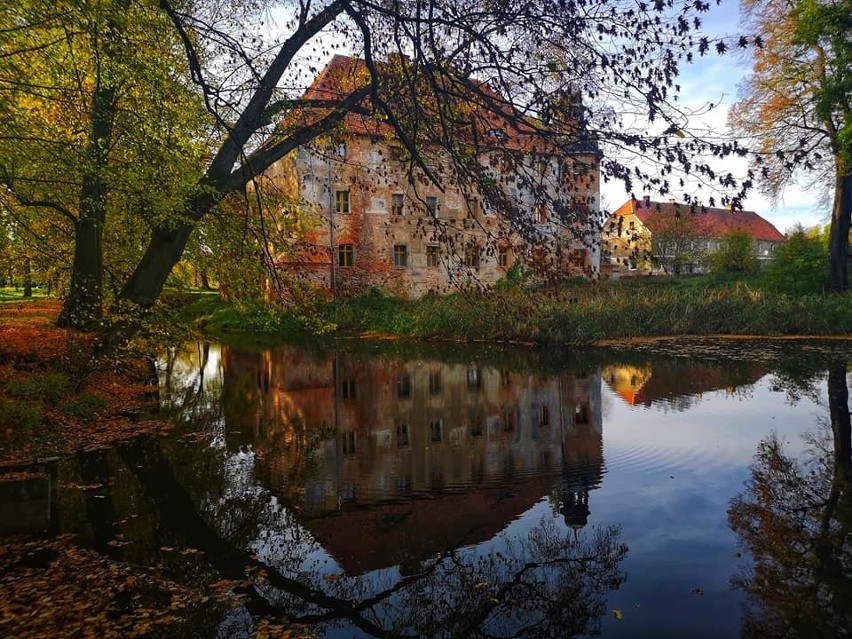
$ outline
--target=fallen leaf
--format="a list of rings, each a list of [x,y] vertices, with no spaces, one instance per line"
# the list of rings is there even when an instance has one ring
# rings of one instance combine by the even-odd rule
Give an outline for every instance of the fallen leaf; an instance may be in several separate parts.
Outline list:
[[[621,610],[617,609],[613,609],[612,612],[614,617],[618,620],[622,620],[623,618],[623,614]]]

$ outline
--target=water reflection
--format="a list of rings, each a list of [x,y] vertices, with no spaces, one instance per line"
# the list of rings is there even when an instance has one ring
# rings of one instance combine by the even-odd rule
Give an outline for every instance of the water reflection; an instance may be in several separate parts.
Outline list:
[[[695,362],[691,360],[674,360],[662,365],[654,365],[649,361],[640,363],[603,366],[601,375],[606,382],[621,399],[631,406],[654,407],[684,412],[701,400],[703,394],[721,390],[731,393],[745,394],[752,385],[770,371],[768,365],[742,362],[732,362],[725,366]]]
[[[734,584],[747,592],[750,604],[741,624],[744,637],[837,637],[852,634],[852,430],[850,426],[846,364],[841,360],[830,365],[827,380],[829,419],[808,435],[809,453],[802,459],[790,455],[781,440],[775,434],[760,442],[751,469],[751,478],[745,491],[732,500],[728,512],[730,524],[754,562],[735,576]],[[791,389],[793,398],[811,390],[810,380],[804,380],[803,390]]]
[[[492,368],[476,363],[460,364],[392,359],[365,359],[346,353],[315,354],[284,348],[271,352],[249,354],[225,350],[222,357],[225,387],[238,386],[248,400],[245,412],[228,425],[229,448],[251,448],[266,482],[300,510],[310,531],[349,574],[400,564],[458,546],[486,541],[543,498],[552,495],[555,506],[572,528],[585,526],[589,512],[589,492],[599,485],[603,472],[599,374],[565,373],[548,378]]]
[[[830,631],[848,627],[849,575],[849,416],[844,363],[834,363],[826,379],[824,359],[814,356],[805,367],[792,351],[789,363],[757,364],[744,360],[704,363],[639,356],[558,358],[548,366],[520,356],[452,353],[453,358],[285,348],[260,353],[195,343],[161,361],[161,402],[178,426],[170,437],[144,439],[67,460],[60,466],[59,528],[118,560],[164,565],[177,582],[199,584],[224,578],[239,580],[240,605],[227,614],[217,609],[200,613],[196,636],[244,637],[256,630],[261,619],[310,625],[309,635],[327,637],[476,636],[739,637],[741,596],[727,582],[736,565],[753,554],[755,570],[738,576],[754,603],[741,631],[752,636],[811,636],[800,627]],[[812,426],[815,409],[826,415],[823,437],[812,437],[806,459],[779,443]],[[755,446],[761,439],[749,486],[736,500]],[[740,537],[748,557],[734,560],[735,542],[725,513],[728,506],[731,526]]]

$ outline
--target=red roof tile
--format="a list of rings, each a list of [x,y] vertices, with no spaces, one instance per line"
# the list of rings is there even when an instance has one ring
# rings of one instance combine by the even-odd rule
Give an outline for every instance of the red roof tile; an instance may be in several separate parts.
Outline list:
[[[674,217],[676,213],[694,215],[697,222],[697,234],[706,237],[720,237],[735,231],[746,231],[756,240],[783,242],[786,238],[776,227],[753,211],[732,211],[727,209],[701,206],[695,206],[683,203],[660,202],[630,199],[612,214],[617,215],[628,215],[633,214],[654,234],[656,225]]]
[[[453,95],[470,91],[470,99],[468,103],[471,129],[477,130],[480,144],[531,152],[544,152],[552,145],[536,129],[531,120],[524,121],[521,116],[513,115],[511,108],[499,95],[484,83],[471,79],[471,87],[453,85],[448,92]],[[336,100],[341,99],[357,88],[364,86],[370,81],[366,63],[360,59],[336,54],[319,74],[303,96],[306,100]],[[394,137],[392,126],[365,113],[348,113],[343,124],[347,133],[379,136]],[[587,149],[577,145],[577,152],[595,154],[598,150],[593,145]],[[383,98],[389,102],[402,97],[397,95]],[[363,103],[366,110],[371,110],[369,97]],[[506,116],[495,113],[495,109],[500,109]],[[488,107],[480,106],[484,102],[488,102]]]

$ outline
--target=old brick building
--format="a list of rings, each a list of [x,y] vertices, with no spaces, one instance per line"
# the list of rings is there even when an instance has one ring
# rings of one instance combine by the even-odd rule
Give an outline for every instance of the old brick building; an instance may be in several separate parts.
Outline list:
[[[387,124],[366,113],[349,113],[335,134],[300,148],[296,159],[273,166],[266,176],[273,181],[285,179],[288,171],[296,171],[303,216],[312,221],[305,231],[280,250],[277,262],[284,279],[309,281],[342,295],[360,293],[372,286],[412,298],[431,291],[445,293],[462,286],[495,284],[517,262],[544,277],[596,275],[599,267],[599,154],[593,142],[562,144],[559,151],[523,120],[495,117],[493,113],[478,113],[471,128],[477,136],[472,154],[479,168],[478,179],[470,179],[444,146],[425,144],[417,147],[427,166],[418,166]],[[317,77],[305,97],[314,100],[338,98],[357,84],[365,72],[362,60],[336,55]]]

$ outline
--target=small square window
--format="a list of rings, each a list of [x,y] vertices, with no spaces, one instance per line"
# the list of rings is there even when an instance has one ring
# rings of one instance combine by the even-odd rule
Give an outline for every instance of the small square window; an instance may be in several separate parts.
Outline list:
[[[538,224],[547,224],[549,220],[548,204],[544,202],[538,205],[535,210],[535,222]]]
[[[354,266],[354,248],[352,244],[341,244],[338,248],[338,265],[341,267],[348,268]]]
[[[349,379],[347,380],[343,380],[341,384],[341,399],[348,400],[355,399],[357,395],[356,390],[356,381],[353,379]]]
[[[411,393],[411,380],[410,375],[406,374],[398,377],[396,381],[396,386],[397,396],[400,398],[406,398],[410,397]]]
[[[464,264],[469,268],[474,269],[478,269],[480,265],[480,252],[479,248],[473,247],[465,250],[464,259]]]
[[[513,409],[506,409],[503,413],[503,432],[513,432],[515,429],[515,421],[516,423],[515,410]]]
[[[498,266],[504,268],[508,268],[509,264],[509,249],[506,247],[499,247],[497,256]]]
[[[426,263],[427,267],[439,267],[439,245],[427,245],[426,250]]]
[[[426,211],[428,216],[435,218],[439,218],[439,208],[438,197],[428,196],[425,199]]]
[[[400,448],[409,447],[410,441],[409,424],[401,424],[397,426],[397,447]]]
[[[393,250],[393,263],[395,268],[406,268],[408,265],[408,249],[407,245],[394,245]]]
[[[430,421],[430,441],[433,443],[440,443],[443,439],[443,423],[441,419],[440,419]]]
[[[356,450],[356,433],[353,431],[347,431],[342,434],[342,451],[344,455],[351,455],[355,454]]]
[[[403,194],[394,193],[391,197],[391,214],[396,216],[400,216],[404,214],[404,198]]]
[[[442,382],[441,371],[430,371],[429,376],[429,392],[433,395],[440,394],[442,390]]]
[[[333,150],[335,156],[341,157],[345,157],[347,152],[347,147],[345,142],[339,142],[334,145]]]
[[[335,212],[341,214],[346,214],[350,213],[350,194],[348,190],[339,190],[335,192]]]

